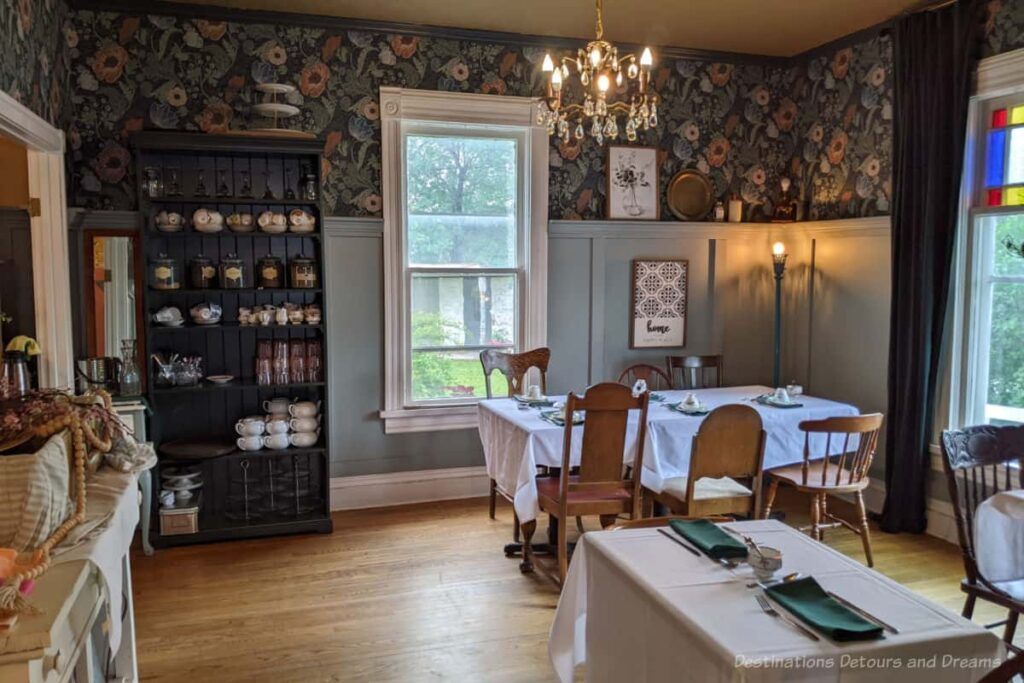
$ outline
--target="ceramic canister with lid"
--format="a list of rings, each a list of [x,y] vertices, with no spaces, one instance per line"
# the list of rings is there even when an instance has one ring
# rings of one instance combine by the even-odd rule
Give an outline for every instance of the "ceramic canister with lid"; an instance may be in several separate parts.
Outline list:
[[[189,270],[191,287],[197,289],[208,289],[214,287],[216,280],[217,270],[212,260],[202,254],[199,254],[191,260]]]
[[[223,289],[241,289],[248,287],[248,279],[246,273],[246,266],[242,259],[235,254],[229,254],[219,263],[219,273],[220,287]]]
[[[298,289],[313,289],[318,287],[319,281],[319,275],[316,261],[311,258],[303,256],[297,256],[290,260],[289,265],[291,280],[291,287]]]
[[[283,264],[281,259],[268,254],[257,262],[257,286],[263,288],[280,288],[284,287],[285,273]]]

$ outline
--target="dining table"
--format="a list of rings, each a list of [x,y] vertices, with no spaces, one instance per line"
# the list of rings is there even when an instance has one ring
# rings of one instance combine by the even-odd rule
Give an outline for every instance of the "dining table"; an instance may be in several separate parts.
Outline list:
[[[672,408],[690,393],[694,394],[706,412],[727,404],[747,404],[760,414],[767,435],[764,458],[764,470],[803,461],[804,433],[798,429],[801,421],[860,414],[855,406],[831,400],[805,395],[794,397],[791,406],[778,407],[755,400],[772,393],[770,386],[748,385],[687,391],[677,390],[654,392],[649,403],[641,482],[647,488],[660,493],[669,479],[687,476],[693,439],[707,413],[689,415]],[[551,407],[533,407],[511,398],[482,400],[478,405],[478,423],[488,474],[502,492],[511,499],[520,523],[535,520],[539,514],[536,475],[538,466],[562,467],[564,428],[545,418],[543,413]],[[631,465],[636,452],[639,412],[633,410],[628,420],[624,464]],[[828,443],[826,434],[811,435],[811,452],[822,458],[828,446],[830,455],[838,455],[842,447],[838,439]],[[576,425],[569,462],[573,466],[579,464],[583,425]],[[564,402],[565,396],[552,396],[549,402]]]
[[[781,550],[782,564],[775,577],[813,577],[820,587],[876,625],[881,634],[869,640],[838,642],[835,634],[812,630],[773,600],[768,603],[780,616],[768,615],[757,600],[770,598],[746,562],[728,566],[681,546],[667,528],[628,528],[584,533],[576,549],[549,634],[549,657],[560,681],[573,681],[577,666],[585,664],[585,680],[591,683],[609,681],[637,683],[675,682],[886,681],[941,683],[976,681],[999,664],[1006,651],[1000,637],[790,527],[772,519],[723,523],[730,533],[749,536],[755,544]]]

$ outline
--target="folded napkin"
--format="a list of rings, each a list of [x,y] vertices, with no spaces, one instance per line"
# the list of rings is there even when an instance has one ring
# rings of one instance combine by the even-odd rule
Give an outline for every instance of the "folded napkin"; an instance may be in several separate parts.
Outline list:
[[[707,520],[698,520],[690,521],[672,520],[668,523],[674,531],[694,544],[706,554],[714,559],[745,559],[747,555],[747,548],[745,544],[725,532],[713,523]]]
[[[557,426],[564,427],[565,425],[565,419],[559,411],[546,411],[541,413],[541,418]],[[573,421],[574,426],[583,424],[584,420],[582,417],[576,417]]]
[[[524,404],[530,407],[552,407],[555,403],[550,399],[531,399],[527,397],[513,396],[514,400],[520,404]]]
[[[812,576],[790,582],[781,583],[765,589],[770,596],[802,621],[836,641],[842,642],[875,639],[881,636],[883,631],[882,627],[862,617],[829,596]]]
[[[803,404],[794,402],[788,403],[781,403],[776,401],[770,396],[758,396],[753,400],[759,404],[784,409],[799,408],[803,407]]]
[[[693,416],[706,416],[710,412],[706,409],[695,410],[684,410],[681,402],[666,405],[668,408],[684,415]]]

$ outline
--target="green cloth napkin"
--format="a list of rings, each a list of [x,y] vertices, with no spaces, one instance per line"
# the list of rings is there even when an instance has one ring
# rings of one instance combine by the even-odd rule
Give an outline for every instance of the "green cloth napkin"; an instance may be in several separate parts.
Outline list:
[[[681,402],[678,403],[668,404],[667,407],[681,414],[689,416],[705,416],[709,414],[709,410],[700,410],[696,411],[688,410],[683,410],[681,406]]]
[[[672,520],[668,523],[674,531],[691,542],[713,559],[746,559],[748,550],[745,544],[725,532],[713,523],[707,520],[682,521],[678,520]]]
[[[540,408],[541,407],[551,407],[554,405],[554,401],[547,399],[532,399],[516,397],[513,399],[520,404],[524,404],[530,407]]]
[[[559,413],[559,411],[547,411],[541,413],[541,418],[557,426],[564,427],[565,425],[565,419]],[[573,422],[574,425],[579,425],[583,424],[584,420],[582,417],[577,417]]]
[[[649,396],[650,400],[656,402],[662,402],[666,400],[665,396],[659,393],[651,392]]]
[[[754,399],[754,401],[762,405],[783,409],[802,408],[803,404],[794,402],[787,404],[779,403],[772,400],[770,396],[759,396]]]
[[[770,596],[802,621],[836,641],[842,642],[875,639],[883,634],[883,627],[865,619],[829,596],[812,576],[790,582],[778,584],[765,589]]]

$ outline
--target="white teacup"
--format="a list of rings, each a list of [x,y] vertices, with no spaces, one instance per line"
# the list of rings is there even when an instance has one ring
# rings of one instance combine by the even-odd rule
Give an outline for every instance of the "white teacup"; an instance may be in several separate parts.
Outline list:
[[[755,575],[759,581],[763,583],[771,580],[774,575],[782,566],[782,552],[775,548],[759,545],[757,550],[751,549],[748,553],[747,561],[754,571]]]
[[[682,408],[690,410],[698,410],[702,407],[699,398],[692,392],[687,394],[681,403]]]
[[[264,446],[270,449],[278,450],[288,448],[290,444],[289,434],[285,433],[275,433],[263,437],[262,441]]]
[[[265,424],[261,421],[245,419],[237,422],[235,428],[237,434],[244,437],[253,436],[262,436],[265,430]]]
[[[277,419],[271,419],[266,422],[266,433],[270,435],[283,434],[287,434],[290,430],[290,426],[287,420],[283,416]]]
[[[263,438],[259,436],[245,436],[236,439],[236,443],[239,449],[246,451],[253,451],[260,450],[263,446]]]
[[[314,417],[294,418],[289,421],[289,425],[294,432],[313,432],[318,430],[320,419],[319,417]]]
[[[278,397],[270,400],[265,400],[263,403],[263,407],[266,412],[272,415],[281,416],[288,414],[290,401],[286,398],[282,397]]]
[[[290,444],[296,447],[303,448],[313,446],[318,441],[320,432],[320,430],[309,432],[297,432],[290,435]]]
[[[319,411],[320,406],[320,402],[306,401],[301,401],[291,404],[288,408],[288,413],[295,418],[303,418],[316,417]]]

